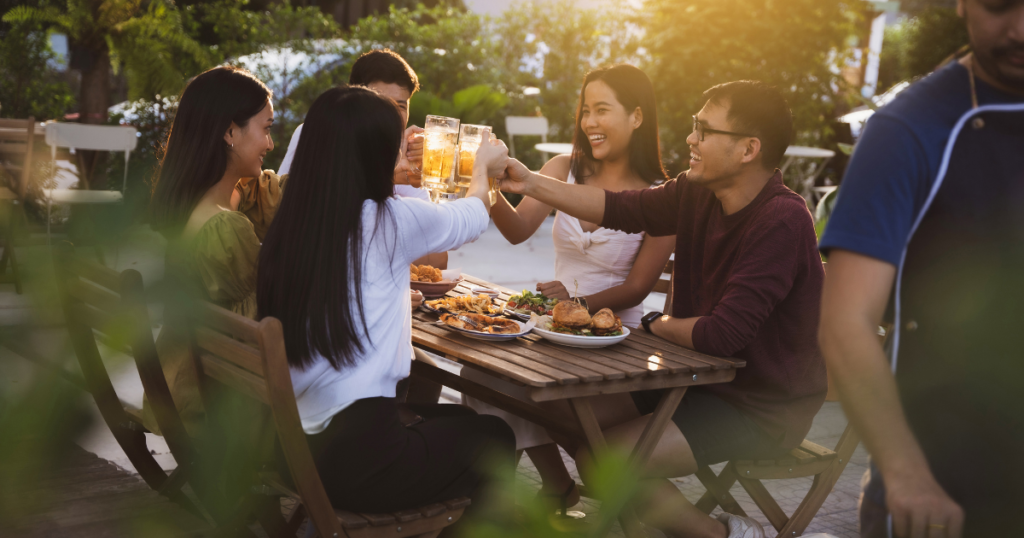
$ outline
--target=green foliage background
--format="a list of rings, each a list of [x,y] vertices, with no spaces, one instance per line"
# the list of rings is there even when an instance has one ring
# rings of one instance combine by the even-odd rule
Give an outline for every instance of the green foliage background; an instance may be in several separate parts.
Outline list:
[[[955,9],[946,7],[925,7],[913,16],[899,25],[891,27],[886,30],[880,62],[879,81],[879,93],[901,81],[928,74],[942,62],[969,42],[965,25],[956,13]]]

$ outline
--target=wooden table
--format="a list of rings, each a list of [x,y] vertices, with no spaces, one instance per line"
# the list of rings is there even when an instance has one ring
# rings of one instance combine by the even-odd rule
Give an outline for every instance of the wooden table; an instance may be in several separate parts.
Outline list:
[[[711,357],[673,344],[636,329],[620,344],[600,349],[581,349],[557,345],[531,334],[512,341],[488,342],[472,339],[431,323],[437,319],[433,313],[417,312],[413,317],[412,337],[414,344],[486,374],[470,380],[418,361],[412,364],[415,373],[531,421],[557,433],[583,440],[596,452],[605,447],[605,439],[591,404],[590,398],[601,395],[652,389],[668,389],[630,456],[630,465],[638,470],[646,464],[688,386],[728,382],[734,379],[737,369],[746,365],[744,360]],[[454,296],[466,294],[472,284],[497,289],[503,302],[515,291],[466,275],[465,282],[447,295]],[[622,512],[620,520],[627,536],[642,536],[644,532],[630,509]],[[576,420],[558,416],[538,404],[558,400],[568,401]],[[607,529],[612,520],[605,518],[603,509],[598,528]],[[607,510],[608,518],[619,510]]]

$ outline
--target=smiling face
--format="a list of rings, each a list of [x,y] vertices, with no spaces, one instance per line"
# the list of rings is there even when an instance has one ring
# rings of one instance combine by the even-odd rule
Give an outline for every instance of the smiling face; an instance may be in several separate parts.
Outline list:
[[[266,154],[275,148],[271,135],[271,130],[274,120],[274,112],[272,104],[268,102],[264,108],[250,119],[244,128],[232,123],[224,137],[229,146],[229,168],[237,172],[238,177],[257,177],[261,174],[263,162]]]
[[[409,102],[411,97],[411,93],[407,88],[395,83],[387,83],[376,81],[368,84],[367,87],[395,101],[402,115],[403,127],[408,124],[409,110]]]
[[[630,142],[633,132],[642,122],[642,114],[639,108],[628,112],[617,99],[615,93],[610,86],[599,79],[587,85],[584,91],[584,101],[581,109],[580,126],[589,141],[595,161],[613,159],[628,155]]]
[[[687,174],[688,181],[706,186],[725,180],[738,174],[744,165],[754,159],[750,154],[750,141],[758,141],[754,138],[714,133],[705,133],[704,140],[700,141],[700,136],[695,130],[686,138],[691,153],[690,168]],[[697,115],[697,119],[706,128],[724,131],[736,131],[728,120],[728,107],[714,103],[709,101]]]
[[[999,83],[1012,91],[1024,92],[1024,0],[959,0],[958,5],[958,12],[965,19],[974,56],[987,73]]]

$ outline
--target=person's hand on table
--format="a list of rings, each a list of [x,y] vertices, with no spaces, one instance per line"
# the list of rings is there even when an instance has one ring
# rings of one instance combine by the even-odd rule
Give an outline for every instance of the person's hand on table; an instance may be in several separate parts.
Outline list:
[[[415,310],[422,305],[424,298],[421,292],[417,290],[410,290],[411,294],[411,302],[412,310]]]
[[[538,283],[535,290],[548,297],[560,300],[571,300],[571,297],[565,286],[559,281],[550,281],[552,282]]]
[[[961,538],[964,516],[963,509],[950,497],[935,480],[929,469],[925,468],[916,472],[908,471],[896,477],[883,476],[886,490],[886,503],[892,518],[894,536],[898,538]]]

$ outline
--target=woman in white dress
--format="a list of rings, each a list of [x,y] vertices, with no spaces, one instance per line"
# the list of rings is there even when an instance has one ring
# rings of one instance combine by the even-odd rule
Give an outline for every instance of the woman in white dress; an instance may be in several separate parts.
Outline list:
[[[654,90],[648,77],[638,68],[628,65],[617,65],[592,71],[585,77],[578,103],[572,155],[557,155],[542,167],[541,174],[572,183],[584,183],[615,192],[644,189],[668,179],[661,162]],[[559,211],[554,219],[553,236],[556,252],[554,281],[537,284],[537,290],[550,297],[569,300],[577,282],[578,293],[592,314],[603,308],[611,308],[627,327],[637,327],[643,314],[642,302],[652,290],[674,248],[675,236],[649,237],[601,228],[598,223],[583,222]],[[479,411],[502,416],[515,429],[518,450],[526,450],[544,480],[541,495],[559,497],[564,507],[578,503],[579,494],[562,461],[557,447],[541,427],[471,399],[467,403]],[[553,208],[527,196],[514,209],[504,197],[500,197],[491,211],[492,219],[505,238],[514,244],[521,243],[534,234]]]

